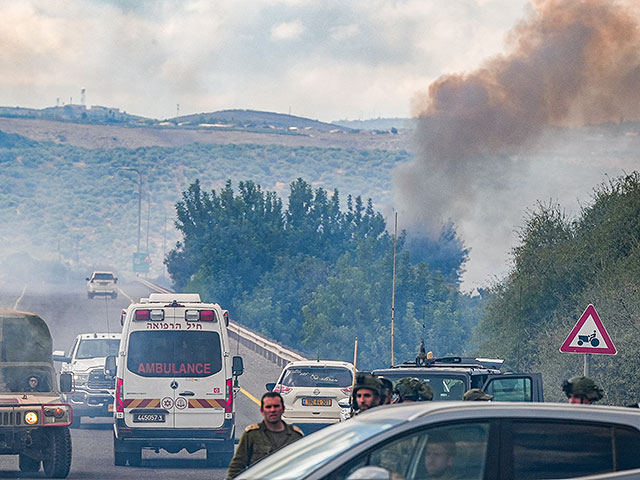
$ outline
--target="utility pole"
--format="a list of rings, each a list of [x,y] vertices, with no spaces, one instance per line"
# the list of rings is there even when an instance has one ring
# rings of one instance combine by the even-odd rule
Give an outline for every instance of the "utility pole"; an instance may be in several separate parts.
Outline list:
[[[136,168],[130,167],[120,167],[120,169],[135,172],[138,176],[139,185],[138,206],[138,222],[137,245],[137,253],[140,253],[141,229],[141,210],[142,188],[142,175]]]
[[[397,212],[395,213],[394,230],[393,255],[393,262],[392,285],[392,294],[391,317],[391,366],[395,365],[394,364],[394,328],[395,306],[395,291],[396,269],[396,254],[397,232]]]

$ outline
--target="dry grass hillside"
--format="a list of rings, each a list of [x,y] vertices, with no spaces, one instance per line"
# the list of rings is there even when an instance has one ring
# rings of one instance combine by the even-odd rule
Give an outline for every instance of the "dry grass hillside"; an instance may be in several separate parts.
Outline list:
[[[36,141],[72,145],[91,149],[104,148],[133,148],[154,146],[173,147],[196,143],[207,144],[235,144],[280,145],[290,147],[344,148],[345,149],[403,151],[409,149],[411,138],[410,132],[401,130],[397,134],[368,131],[320,131],[312,128],[290,132],[280,131],[216,128],[201,127],[100,125],[38,119],[12,118],[0,118],[0,131],[17,134]]]

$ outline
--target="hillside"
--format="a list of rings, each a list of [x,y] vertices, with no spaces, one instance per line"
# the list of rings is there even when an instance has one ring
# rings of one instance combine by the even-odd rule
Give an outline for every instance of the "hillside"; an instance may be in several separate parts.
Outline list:
[[[36,141],[76,146],[90,149],[135,148],[154,146],[174,147],[196,143],[225,145],[234,144],[279,145],[290,147],[306,147],[401,151],[408,150],[411,139],[409,131],[400,131],[393,135],[390,131],[361,131],[294,116],[246,110],[231,110],[178,117],[164,121],[124,117],[119,120],[97,122],[75,114],[63,117],[30,110],[23,115],[9,114],[6,107],[0,107],[0,131],[17,134]]]

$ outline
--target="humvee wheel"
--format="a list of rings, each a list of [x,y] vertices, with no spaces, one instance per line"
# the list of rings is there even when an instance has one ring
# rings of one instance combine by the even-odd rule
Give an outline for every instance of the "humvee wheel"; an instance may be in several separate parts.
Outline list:
[[[19,454],[19,467],[20,471],[25,472],[32,473],[40,471],[40,466],[41,462],[23,454]]]
[[[57,427],[49,429],[49,445],[47,449],[43,451],[43,464],[45,476],[49,478],[65,478],[68,476],[71,464],[72,452],[71,437],[68,427]]]

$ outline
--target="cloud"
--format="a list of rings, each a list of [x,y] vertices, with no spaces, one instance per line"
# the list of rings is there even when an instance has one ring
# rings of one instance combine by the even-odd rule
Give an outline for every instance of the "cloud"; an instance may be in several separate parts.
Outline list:
[[[271,30],[271,37],[275,40],[288,40],[295,39],[299,37],[304,33],[305,29],[304,25],[298,21],[292,22],[287,22],[274,26]]]
[[[329,121],[341,118],[356,118],[371,111],[383,116],[408,116],[411,96],[442,73],[475,61],[480,54],[494,53],[501,48],[500,40],[506,27],[513,22],[526,0],[498,0],[481,7],[467,0],[454,0],[443,7],[439,0],[378,0],[345,2],[330,0],[325,2],[240,0],[229,2],[159,0],[152,2],[132,2],[124,0],[24,0],[20,2],[0,0],[0,66],[5,74],[0,81],[0,104],[42,107],[53,105],[56,98],[77,101],[81,87],[87,89],[87,103],[118,107],[129,112],[156,118],[173,116],[177,102],[184,114],[229,108],[286,109],[291,106],[298,114]],[[320,99],[296,82],[301,68],[306,68],[316,77],[309,83],[336,85],[331,93],[324,88]],[[450,34],[460,26],[471,39],[461,43],[462,36]],[[352,99],[352,92],[369,92],[356,96],[363,101],[359,106]],[[370,85],[387,85],[384,90]]]

